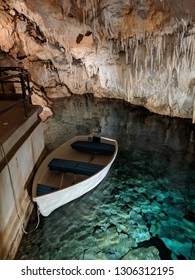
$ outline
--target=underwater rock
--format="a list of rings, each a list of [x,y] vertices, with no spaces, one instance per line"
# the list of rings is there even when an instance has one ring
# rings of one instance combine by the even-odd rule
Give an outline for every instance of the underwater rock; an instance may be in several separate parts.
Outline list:
[[[145,221],[143,217],[138,212],[134,210],[134,207],[130,212],[129,216],[130,220],[131,220],[135,221],[133,222],[138,224],[141,225],[145,224]]]
[[[106,232],[107,236],[110,240],[111,242],[115,243],[119,241],[119,235],[115,226],[112,226],[108,228]]]
[[[135,240],[137,244],[138,243],[146,240],[149,240],[150,238],[150,232],[149,232],[147,227],[146,226],[142,226],[138,225],[137,227],[131,235]]]
[[[118,243],[119,241],[119,235],[115,226],[112,226],[105,231],[101,230],[102,229],[97,229],[94,234],[96,243],[100,250],[104,252],[108,250],[108,248],[114,244]]]
[[[133,247],[136,247],[137,245],[134,239],[130,237],[129,238],[127,234],[120,234],[119,237],[119,242],[116,244],[114,244],[107,250],[111,253],[115,255],[115,258],[119,260],[123,256]]]
[[[182,255],[187,259],[189,259],[190,255],[190,253],[192,250],[193,243],[192,242],[190,239],[182,238],[181,240],[171,239],[163,237],[161,238],[167,247],[177,256]]]
[[[139,248],[131,250],[121,259],[125,260],[160,260],[159,253],[158,249],[156,247],[152,246],[151,247],[145,248]]]
[[[195,240],[195,223],[188,220],[184,218],[181,221],[181,225],[184,230],[184,235],[188,238],[192,238],[190,239]]]
[[[117,231],[119,234],[123,233],[127,234],[125,233],[128,233],[128,229],[125,225],[121,224],[116,224]]]
[[[102,252],[100,251],[96,253],[95,258],[91,259],[94,260],[116,260],[116,255],[108,252]]]
[[[154,214],[159,213],[163,211],[163,206],[159,203],[157,201],[153,201],[150,206],[152,209],[153,213],[156,213]]]
[[[147,248],[151,246],[155,246],[158,249],[159,253],[160,259],[165,260],[169,260],[173,259],[171,257],[172,251],[168,248],[166,246],[162,239],[160,238],[157,235],[152,237],[151,236],[150,240],[144,241],[139,243],[138,246],[140,248],[145,247],[143,248]]]

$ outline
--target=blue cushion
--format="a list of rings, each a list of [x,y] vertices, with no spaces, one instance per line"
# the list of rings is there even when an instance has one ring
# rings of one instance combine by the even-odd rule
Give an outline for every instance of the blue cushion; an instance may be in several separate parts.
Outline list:
[[[38,196],[47,194],[58,190],[59,189],[48,185],[40,184],[38,184],[37,187],[37,194],[36,192],[37,196]]]
[[[115,146],[111,144],[109,144],[98,142],[79,141],[77,141],[72,144],[71,143],[72,148],[82,152],[89,152],[102,154],[107,155],[113,155],[113,154],[115,151]]]
[[[104,166],[98,164],[88,163],[76,161],[60,159],[55,158],[51,160],[51,161],[48,165],[48,167],[52,170],[60,171],[63,172],[67,172],[84,175],[91,176],[100,171]]]

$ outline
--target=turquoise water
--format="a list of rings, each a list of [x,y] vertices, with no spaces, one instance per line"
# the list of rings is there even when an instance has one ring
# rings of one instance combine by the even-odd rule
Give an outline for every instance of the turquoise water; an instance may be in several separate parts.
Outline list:
[[[49,151],[53,149],[67,138],[79,134],[98,132],[103,135],[117,139],[119,144],[119,153],[106,179],[96,188],[82,197],[56,210],[48,217],[41,217],[39,228],[33,233],[23,237],[15,259],[22,259],[101,260],[105,259],[110,260],[139,260],[180,259],[195,260],[195,177],[194,136],[193,127],[190,120],[185,120],[160,116],[151,113],[144,109],[113,100],[109,101],[94,99],[89,96],[81,97],[77,96],[71,99],[58,100],[54,105],[54,117],[47,121],[46,143]],[[26,230],[30,230],[36,225],[36,214],[34,210]]]

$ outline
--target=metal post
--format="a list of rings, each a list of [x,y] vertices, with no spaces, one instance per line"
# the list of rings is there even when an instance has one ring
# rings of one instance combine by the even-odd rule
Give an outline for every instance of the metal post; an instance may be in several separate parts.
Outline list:
[[[28,119],[28,106],[26,92],[24,79],[23,74],[20,74],[21,85],[22,91],[22,97],[24,105],[25,115]]]

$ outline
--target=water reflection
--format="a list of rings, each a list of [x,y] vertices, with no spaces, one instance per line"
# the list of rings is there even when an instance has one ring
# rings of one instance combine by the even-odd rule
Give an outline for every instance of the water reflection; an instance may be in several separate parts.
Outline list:
[[[86,95],[58,100],[53,104],[54,116],[45,123],[45,134],[48,150],[52,150],[66,140],[77,134],[101,133],[101,135],[117,139],[119,143],[119,153],[111,171],[107,177],[99,186],[89,193],[55,211],[47,218],[41,217],[41,223],[37,231],[31,235],[24,236],[17,254],[16,259],[195,259],[195,170],[194,147],[194,134],[191,121],[155,115],[142,108],[131,106],[121,101],[100,99],[93,99],[91,95]],[[31,228],[35,222],[34,212],[28,227]]]

